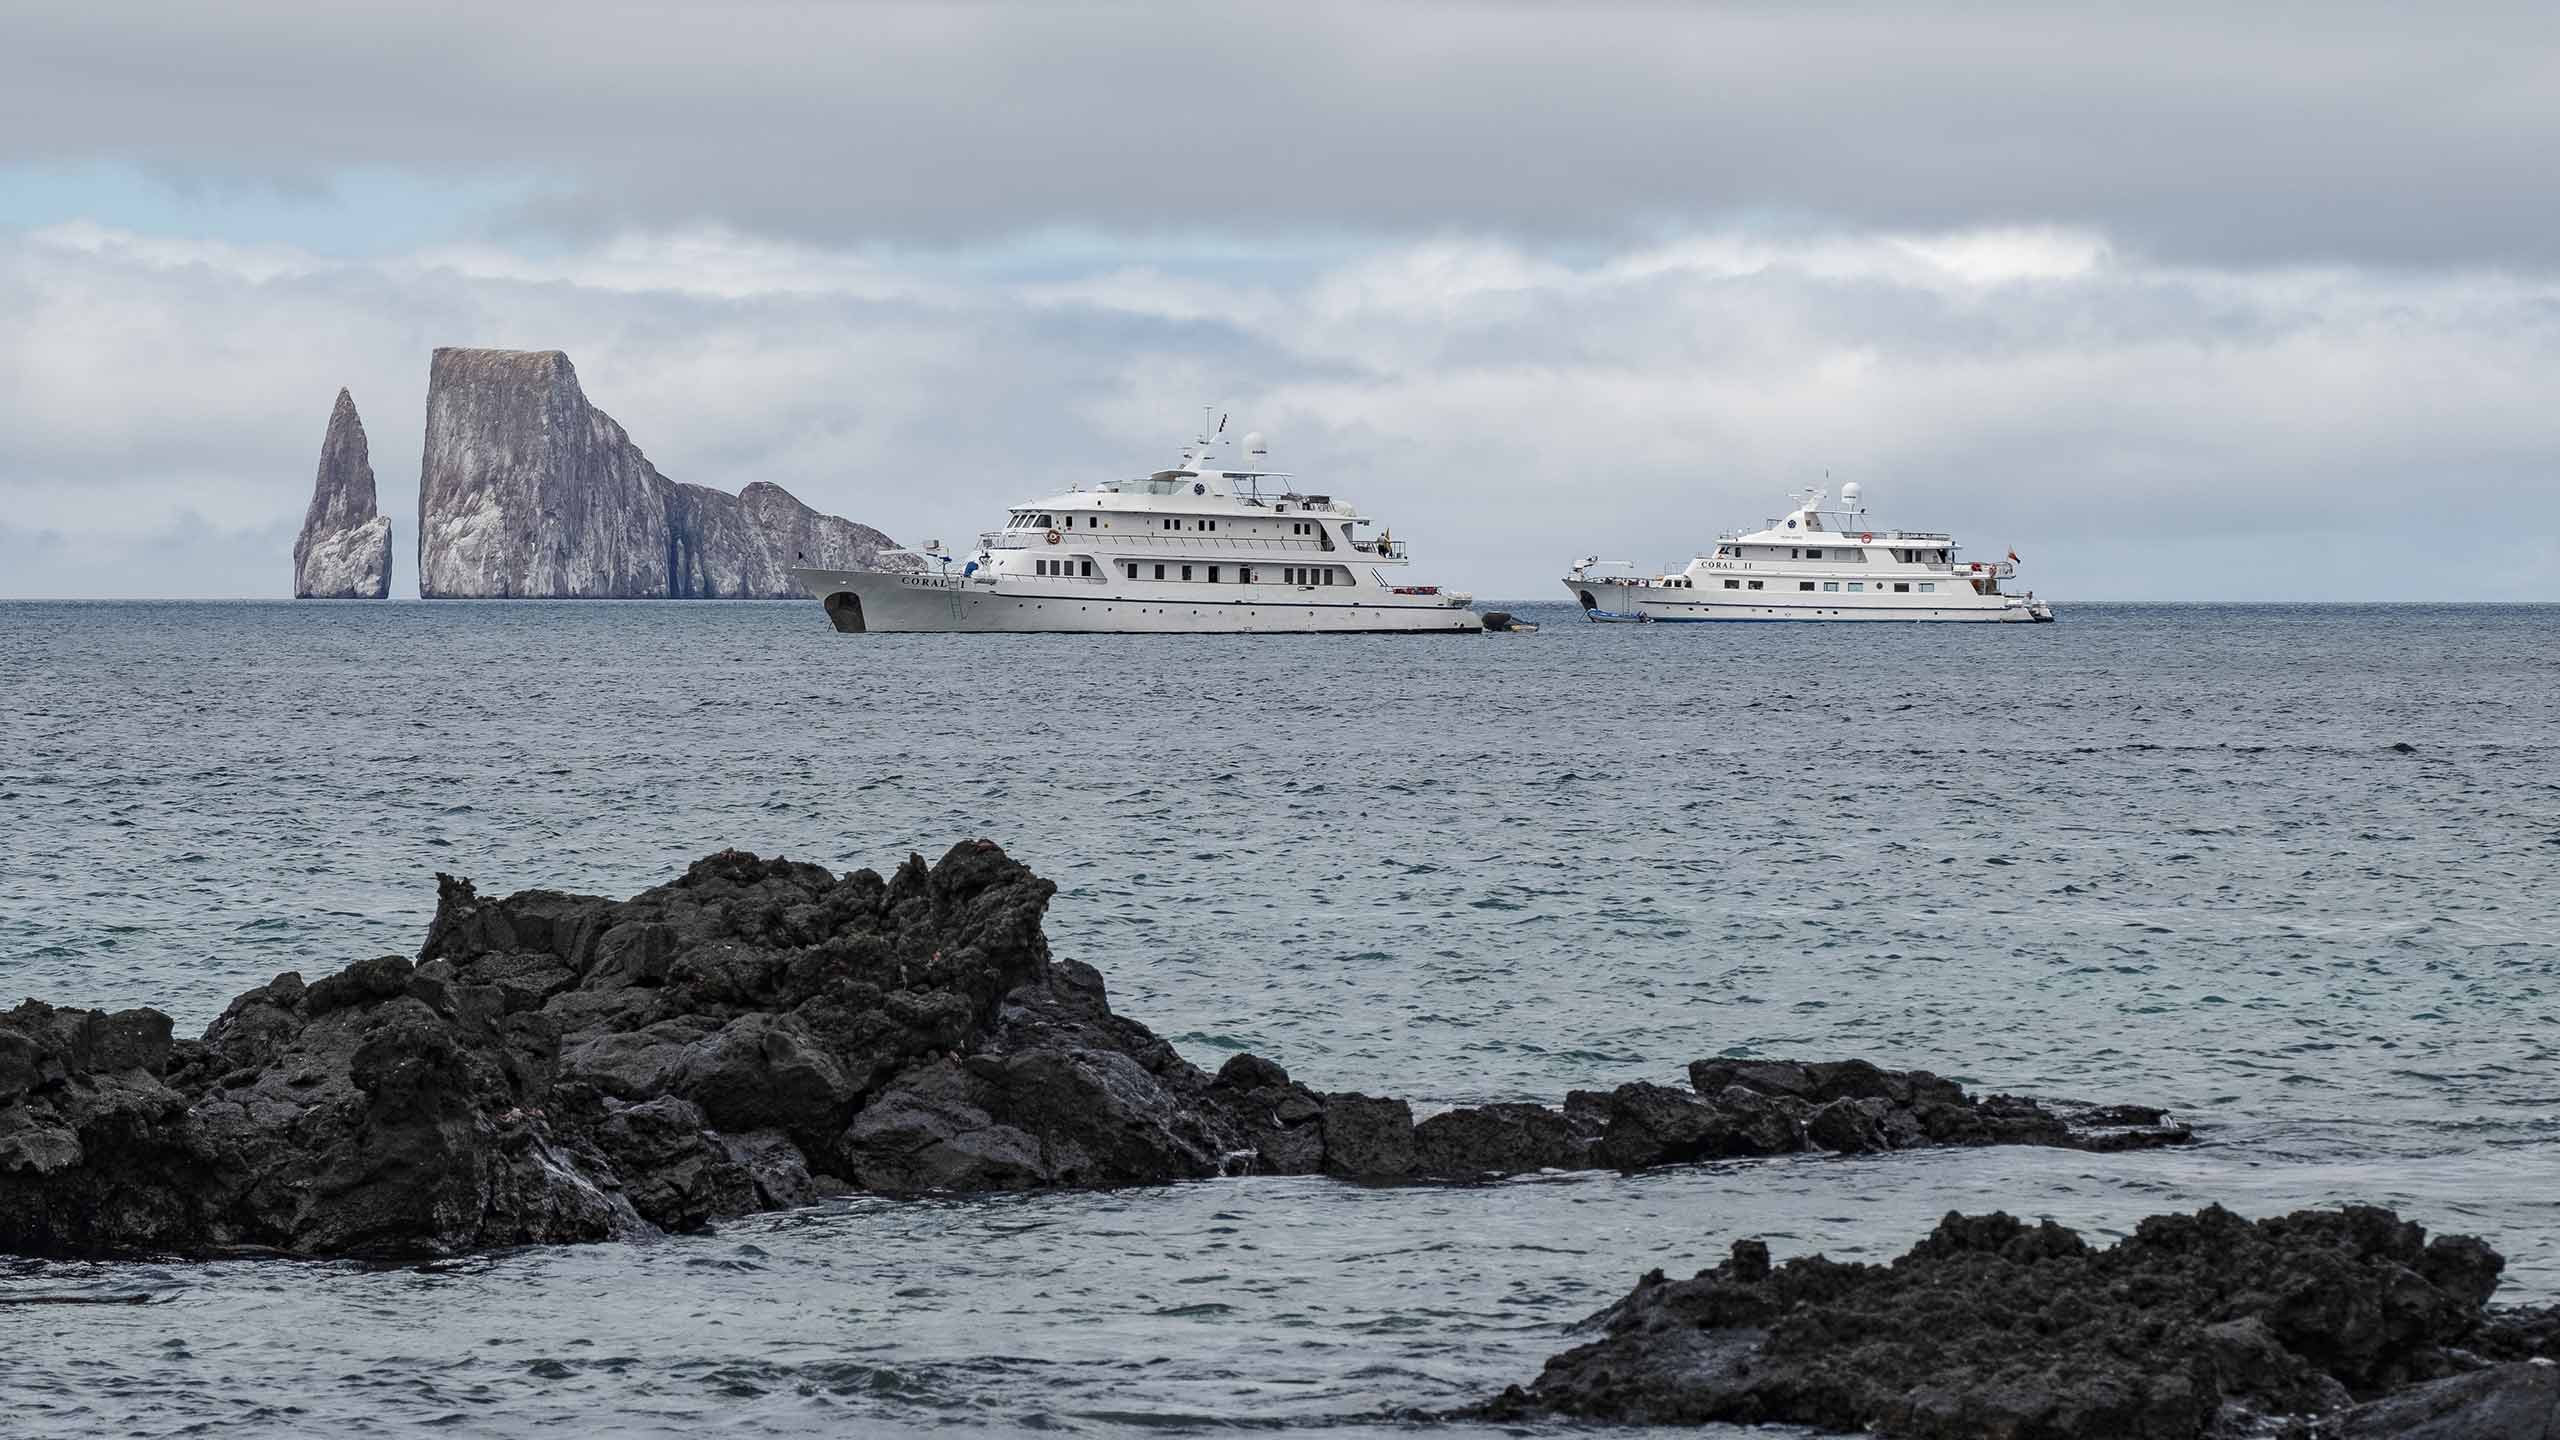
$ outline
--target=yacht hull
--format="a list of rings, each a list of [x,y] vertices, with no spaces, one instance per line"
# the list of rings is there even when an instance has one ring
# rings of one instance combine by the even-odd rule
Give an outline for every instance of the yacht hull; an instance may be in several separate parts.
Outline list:
[[[1230,585],[1214,598],[1199,594],[1207,586],[1061,579],[1045,585],[1012,579],[990,584],[964,576],[856,570],[794,569],[793,577],[811,597],[823,603],[835,628],[848,633],[1301,633],[1482,633],[1480,614],[1436,596],[1403,604],[1380,598],[1316,600],[1316,588]]]
[[[1608,621],[1640,620],[1655,623],[1762,622],[2032,623],[2052,620],[2049,607],[2021,596],[1921,595],[1808,596],[1802,603],[1775,592],[1757,595],[1747,602],[1695,592],[1567,579],[1566,586],[1590,619]]]

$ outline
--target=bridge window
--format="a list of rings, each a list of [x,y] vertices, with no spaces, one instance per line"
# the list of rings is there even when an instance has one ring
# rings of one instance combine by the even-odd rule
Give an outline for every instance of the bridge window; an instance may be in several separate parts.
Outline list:
[[[1053,520],[1050,515],[1044,514],[1039,517],[1039,524],[1043,529],[1053,527]]]

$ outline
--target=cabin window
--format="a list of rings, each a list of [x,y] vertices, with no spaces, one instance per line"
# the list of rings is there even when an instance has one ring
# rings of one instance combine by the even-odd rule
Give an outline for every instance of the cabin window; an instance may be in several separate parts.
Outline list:
[[[1097,528],[1100,522],[1098,516],[1087,516],[1087,528]]]
[[[1253,573],[1250,567],[1243,567],[1239,566],[1238,584],[1253,584]]]
[[[1816,548],[1807,548],[1804,553],[1804,558],[1811,559],[1819,559],[1823,558],[1823,550]]]
[[[1039,517],[1039,524],[1043,529],[1053,527],[1053,520],[1051,516],[1045,514]]]
[[[1837,592],[1841,589],[1840,582],[1832,581],[1834,582],[1824,582],[1823,589],[1827,592]]]
[[[1816,588],[1814,582],[1808,581],[1804,581],[1799,584],[1800,591],[1812,591]]]
[[[1220,577],[1220,567],[1214,565],[1207,567],[1207,583],[1219,583]]]
[[[1134,562],[1126,562],[1127,577],[1133,580],[1139,578],[1139,565]]]
[[[1910,584],[1906,582],[1896,582],[1893,590],[1897,593],[1906,593],[1910,592],[1911,588]]]
[[[1165,566],[1157,563],[1154,567],[1153,579],[1162,580],[1166,578],[1166,571]]]
[[[1748,582],[1748,588],[1752,590],[1758,590],[1763,589],[1763,582],[1755,579]]]
[[[1802,558],[1802,552],[1800,547],[1791,547],[1790,552],[1790,558]]]
[[[1934,582],[1920,582],[1918,589],[1922,593],[1934,593],[1935,587]]]
[[[1723,584],[1725,589],[1737,589],[1741,588],[1741,581],[1729,578],[1724,580]]]
[[[1201,524],[1202,529],[1208,531],[1214,531],[1217,527],[1215,520],[1204,520]]]
[[[1864,582],[1855,582],[1853,581],[1848,583],[1848,590],[1852,592],[1863,592],[1864,588]]]
[[[1192,571],[1192,567],[1188,565],[1181,566],[1181,573],[1180,578],[1184,581],[1189,581],[1193,578]]]
[[[1081,577],[1091,577],[1094,573],[1094,566],[1092,561],[1088,560],[1079,561]]]

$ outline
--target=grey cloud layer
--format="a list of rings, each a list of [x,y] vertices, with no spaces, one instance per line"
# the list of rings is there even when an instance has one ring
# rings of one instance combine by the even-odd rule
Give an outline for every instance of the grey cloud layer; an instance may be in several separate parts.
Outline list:
[[[2560,140],[2560,59],[2548,6],[2148,6],[2070,14],[2051,6],[1006,5],[469,3],[403,9],[265,0],[186,8],[33,0],[0,21],[0,162],[129,162],[184,179],[320,188],[349,166],[524,187],[514,220],[598,233],[710,222],[824,242],[975,237],[1067,223],[1120,231],[1277,227],[1408,233],[1455,228],[1615,241],[1641,226],[1788,214],[1855,229],[2054,223],[2098,227],[2132,250],[2221,264],[2313,260],[2549,266],[2560,259],[2560,193],[2547,180]]]
[[[279,594],[330,399],[348,383],[366,415],[385,503],[409,547],[427,354],[438,343],[568,348],[589,388],[673,477],[734,488],[760,478],[910,541],[966,538],[1013,501],[1168,459],[1205,400],[1274,435],[1276,459],[1368,504],[1419,546],[1434,577],[1491,596],[1549,595],[1560,566],[1582,552],[1660,563],[1764,513],[1795,484],[1856,477],[1891,522],[1953,527],[1984,549],[2018,545],[2044,594],[2071,598],[2560,598],[2560,489],[2549,482],[2560,426],[2548,385],[2560,357],[2560,287],[2498,275],[2171,267],[2117,258],[2089,238],[2048,232],[1770,242],[1745,232],[1701,232],[1568,265],[1522,245],[1442,240],[1389,247],[1284,285],[1247,286],[1133,267],[1041,281],[952,281],[856,256],[711,238],[630,239],[540,264],[502,251],[361,264],[141,240],[74,226],[0,243],[0,366],[0,594]]]

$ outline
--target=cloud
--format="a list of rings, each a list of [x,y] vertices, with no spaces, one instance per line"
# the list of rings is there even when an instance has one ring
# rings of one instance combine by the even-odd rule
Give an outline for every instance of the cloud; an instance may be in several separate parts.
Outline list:
[[[1855,478],[1890,523],[1952,528],[1984,550],[2018,546],[2041,593],[2068,598],[2560,598],[2560,490],[2550,473],[2560,434],[2547,383],[2560,356],[2560,286],[2534,272],[2351,266],[2217,267],[2147,259],[2100,232],[2055,225],[1912,231],[1701,228],[1601,249],[1454,232],[1237,265],[1213,248],[1031,252],[1019,242],[929,253],[758,239],[727,228],[633,232],[551,249],[448,245],[358,260],[72,224],[0,236],[0,401],[0,594],[279,595],[335,389],[355,390],[409,591],[427,354],[439,343],[568,349],[588,388],[671,476],[731,488],[762,479],[908,540],[964,539],[1016,500],[1162,463],[1210,402],[1272,436],[1275,461],[1366,505],[1416,546],[1429,577],[1501,598],[1557,594],[1562,564],[1587,553],[1661,563],[1770,512],[1797,485]]]
[[[2060,7],[2037,4],[1367,4],[1338,0],[1212,6],[761,1],[695,7],[485,0],[410,7],[257,0],[171,9],[85,0],[20,0],[0,46],[0,166],[130,166],[197,190],[320,197],[357,172],[400,174],[475,200],[488,235],[605,237],[714,228],[840,250],[890,242],[939,247],[1068,226],[1115,234],[1338,232],[1411,238],[1454,229],[1548,245],[1624,247],[1643,235],[1786,222],[1814,231],[1941,233],[2047,226],[2086,231],[2167,261],[2208,264],[2490,265],[2549,269],[2560,255],[2560,191],[2539,182],[2560,145],[2560,58],[2543,4]]]

